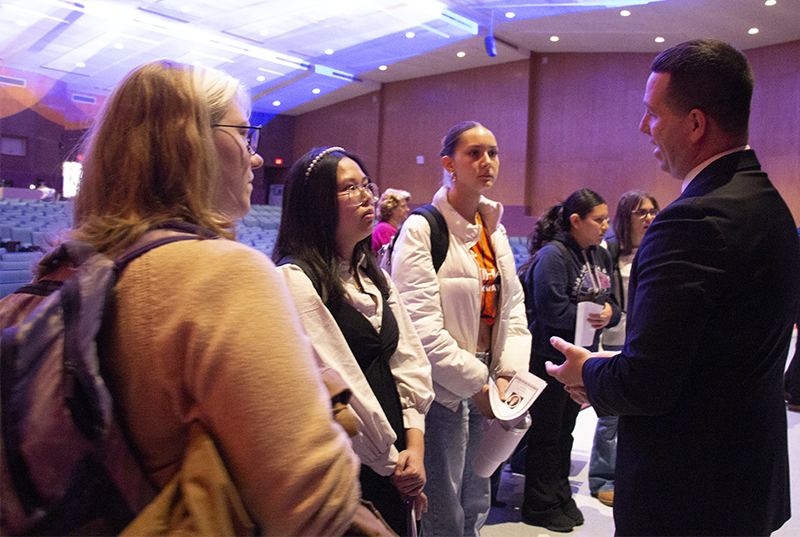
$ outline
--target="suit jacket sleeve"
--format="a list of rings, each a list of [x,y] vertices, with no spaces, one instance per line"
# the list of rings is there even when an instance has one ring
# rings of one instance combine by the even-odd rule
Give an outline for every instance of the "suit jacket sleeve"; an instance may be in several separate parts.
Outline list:
[[[582,371],[589,400],[600,414],[655,415],[667,412],[675,403],[688,377],[693,374],[694,360],[703,360],[697,353],[703,343],[702,338],[714,316],[721,313],[714,308],[720,293],[726,292],[723,283],[729,263],[729,254],[721,231],[713,220],[707,219],[689,202],[664,210],[648,231],[636,257],[630,285],[628,331],[623,351],[613,358],[590,358]]]

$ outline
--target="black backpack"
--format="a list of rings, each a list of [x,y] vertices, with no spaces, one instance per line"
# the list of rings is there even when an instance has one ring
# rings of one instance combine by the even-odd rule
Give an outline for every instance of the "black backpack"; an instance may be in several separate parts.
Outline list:
[[[535,312],[535,298],[533,295],[534,288],[533,277],[533,273],[539,257],[535,256],[531,263],[527,266],[527,270],[524,266],[518,274],[524,291],[524,301],[529,318],[529,327],[533,321],[530,317],[531,312]],[[568,276],[568,280],[572,286],[575,276],[574,272],[574,268],[571,261],[571,255],[567,247],[562,242],[555,240],[551,240],[546,244],[552,244],[560,251],[566,262]]]
[[[418,214],[423,216],[429,224],[431,229],[431,252],[434,269],[437,274],[446,257],[449,247],[449,233],[447,224],[443,216],[438,209],[431,204],[426,204],[414,210],[411,214]],[[391,275],[392,268],[391,263],[391,259],[395,243],[400,233],[402,224],[390,241],[382,247],[378,255],[378,259],[379,265]]]

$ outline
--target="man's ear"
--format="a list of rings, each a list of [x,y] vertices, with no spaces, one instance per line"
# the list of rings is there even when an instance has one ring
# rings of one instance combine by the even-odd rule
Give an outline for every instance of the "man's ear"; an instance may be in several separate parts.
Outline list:
[[[687,119],[690,121],[690,140],[694,143],[698,142],[706,133],[708,126],[708,119],[705,113],[698,109],[692,109],[689,114]]]

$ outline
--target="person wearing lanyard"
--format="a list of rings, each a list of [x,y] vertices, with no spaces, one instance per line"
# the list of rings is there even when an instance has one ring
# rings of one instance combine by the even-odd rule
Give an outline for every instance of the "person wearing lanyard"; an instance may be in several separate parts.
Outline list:
[[[498,178],[499,162],[498,143],[493,133],[480,123],[469,121],[453,126],[443,140],[441,151],[444,184],[434,196],[432,204],[446,222],[449,247],[438,272],[433,265],[431,227],[422,215],[411,214],[401,229],[392,253],[392,276],[421,340],[431,364],[435,399],[426,418],[425,439],[425,466],[428,479],[424,490],[429,500],[429,510],[422,518],[423,535],[478,536],[490,510],[490,480],[473,472],[471,462],[481,442],[486,418],[493,417],[488,395],[490,376],[495,378],[501,398],[505,398],[505,387],[517,372],[526,370],[530,351],[530,339],[524,312],[524,295],[515,271],[513,256],[505,230],[501,223],[502,205],[485,197]]]
[[[587,323],[596,330],[590,349],[598,349],[601,328],[617,325],[621,316],[615,285],[612,278],[613,266],[609,252],[599,247],[609,226],[607,204],[600,195],[586,188],[571,194],[565,201],[546,210],[527,239],[531,259],[519,269],[526,298],[526,312],[533,340],[529,370],[549,383],[531,409],[532,425],[527,436],[524,497],[521,519],[527,524],[544,527],[552,531],[567,532],[584,523],[583,516],[572,498],[569,476],[571,462],[572,434],[580,407],[569,396],[562,384],[546,374],[545,361],[563,361],[563,357],[548,343],[552,335],[574,342],[578,302],[590,301],[604,306],[602,312],[588,315]]]

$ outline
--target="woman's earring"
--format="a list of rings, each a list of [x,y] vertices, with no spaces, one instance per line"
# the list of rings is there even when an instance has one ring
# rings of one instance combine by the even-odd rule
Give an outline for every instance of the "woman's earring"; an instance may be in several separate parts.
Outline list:
[[[450,173],[451,179],[454,183],[456,179],[456,173],[451,171]]]

